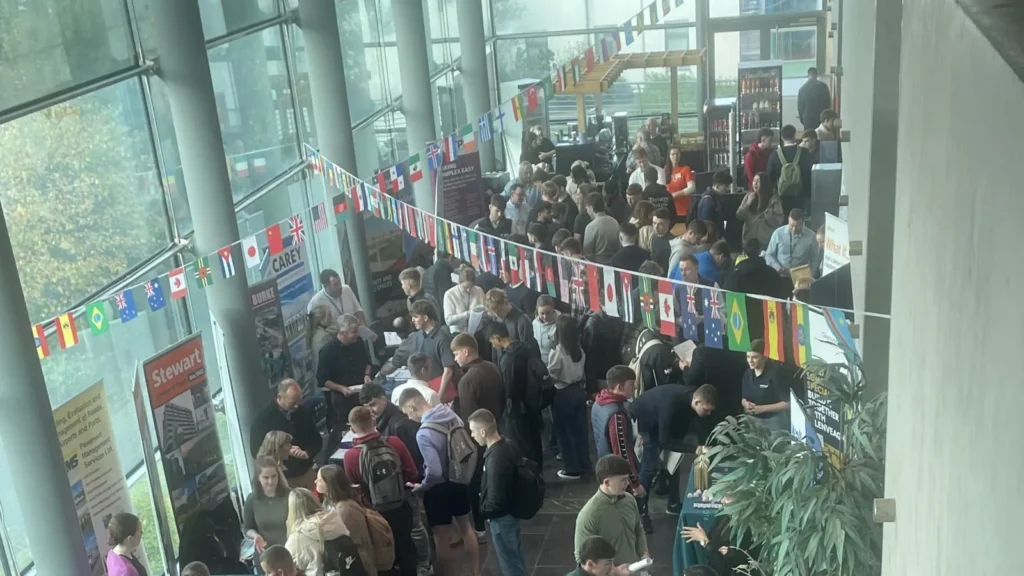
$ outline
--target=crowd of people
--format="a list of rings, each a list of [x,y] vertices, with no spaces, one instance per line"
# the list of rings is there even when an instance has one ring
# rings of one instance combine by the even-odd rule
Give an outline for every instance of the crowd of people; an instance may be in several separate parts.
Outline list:
[[[650,557],[646,536],[653,532],[651,493],[667,490],[669,514],[680,512],[679,471],[670,473],[661,459],[661,451],[692,452],[725,415],[748,413],[773,430],[787,426],[789,375],[782,365],[765,357],[765,342],[755,339],[746,354],[704,346],[700,337],[691,358],[678,358],[672,347],[682,340],[537,292],[521,278],[477,270],[440,251],[433,260],[400,272],[408,310],[392,323],[402,343],[390,349],[367,323],[357,296],[332,269],[320,273],[321,289],[309,303],[308,343],[314,355],[317,386],[325,394],[327,439],[325,443],[315,411],[296,380],[283,379],[273,402],[256,416],[249,432],[255,475],[241,514],[244,536],[252,542],[254,566],[265,574],[319,576],[327,574],[456,574],[452,546],[460,544],[472,574],[480,574],[480,544],[490,542],[503,575],[525,575],[520,523],[535,514],[543,498],[544,463],[556,462],[558,482],[597,481],[598,489],[576,518],[573,557],[579,574],[629,574],[629,565]],[[720,200],[734,184],[727,173],[715,173],[707,190],[697,191],[693,169],[681,164],[682,152],[642,128],[630,157],[632,169],[625,190],[597,183],[585,164],[575,164],[568,179],[533,167],[550,153],[540,132],[532,135],[537,158],[524,162],[513,181],[489,198],[489,214],[471,227],[509,242],[638,273],[777,298],[801,298],[807,286],[791,281],[791,271],[804,266],[820,274],[822,237],[805,227],[810,183],[804,165],[813,161],[813,151],[786,125],[780,147],[773,148],[774,134],[765,130],[747,154],[748,188],[735,215],[743,229],[739,258],[722,236],[727,222]],[[111,573],[144,576],[145,570],[133,555],[142,528],[126,518],[111,521]],[[713,549],[729,535],[691,532],[685,538],[708,546],[713,567],[695,567],[686,574],[731,574],[733,568]],[[621,306],[638,306],[637,289],[618,298]],[[838,123],[828,109],[820,114],[826,131]]]

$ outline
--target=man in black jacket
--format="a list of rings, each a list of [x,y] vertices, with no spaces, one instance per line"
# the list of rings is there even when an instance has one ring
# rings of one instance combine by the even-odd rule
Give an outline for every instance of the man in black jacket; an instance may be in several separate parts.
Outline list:
[[[775,269],[768,265],[760,254],[762,248],[759,241],[755,238],[751,238],[744,244],[743,251],[745,258],[737,264],[722,286],[728,291],[741,293],[762,295],[785,300],[790,297],[789,283],[782,278]],[[752,298],[747,298],[747,309],[748,329],[750,334],[763,334],[763,324],[762,301]]]
[[[255,458],[267,433],[271,431],[281,431],[290,435],[292,446],[289,456],[284,462],[285,475],[291,487],[302,487],[313,490],[316,474],[314,467],[314,459],[323,447],[323,440],[317,427],[312,411],[302,405],[302,389],[294,379],[285,379],[279,384],[277,396],[273,402],[255,416],[250,428],[250,455]]]
[[[437,251],[435,262],[428,268],[424,272],[422,281],[423,287],[423,291],[432,297],[436,303],[443,302],[444,294],[456,284],[452,281],[452,275],[456,272],[452,262],[454,257],[439,251]]]
[[[640,466],[640,482],[649,494],[654,479],[661,467],[661,450],[683,452],[683,441],[694,421],[707,417],[714,411],[717,400],[716,388],[706,383],[698,388],[678,385],[657,386],[646,390],[631,405],[630,414],[637,424],[637,429],[642,438],[643,450]],[[678,483],[678,474],[672,474],[669,483],[669,513],[678,513],[680,507]]]
[[[799,89],[797,105],[798,116],[805,130],[814,130],[820,125],[822,112],[832,107],[830,90],[827,85],[819,80],[817,68],[811,67],[807,71],[808,81]]]
[[[541,434],[543,427],[537,390],[530,390],[531,384],[539,386],[539,383],[531,383],[531,359],[540,354],[536,351],[536,346],[514,340],[510,336],[509,329],[504,323],[494,322],[487,326],[486,335],[493,349],[498,350],[500,355],[499,367],[507,396],[504,430],[512,441],[520,448],[526,457],[538,464],[539,469],[543,469],[543,452]]]
[[[359,392],[359,401],[364,407],[368,408],[375,419],[376,430],[385,436],[393,436],[398,438],[406,445],[416,465],[418,471],[422,476],[423,470],[423,459],[416,441],[416,434],[421,424],[410,419],[396,406],[390,402],[384,388],[376,383],[364,384]]]
[[[469,416],[469,426],[472,437],[479,444],[486,447],[484,454],[483,475],[480,492],[480,512],[488,522],[495,551],[503,575],[525,576],[520,533],[520,520],[511,514],[515,489],[516,471],[520,456],[518,448],[499,434],[497,422],[493,414],[488,409],[479,409]]]

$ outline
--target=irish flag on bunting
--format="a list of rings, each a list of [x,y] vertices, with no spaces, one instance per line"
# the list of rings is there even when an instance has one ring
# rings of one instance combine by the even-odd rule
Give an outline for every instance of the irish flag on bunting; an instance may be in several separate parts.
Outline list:
[[[470,123],[465,125],[461,130],[460,136],[460,148],[462,152],[467,153],[472,152],[476,150],[476,144],[473,124]]]
[[[778,361],[782,361],[784,357],[783,348],[783,333],[782,306],[781,302],[765,300],[763,303],[765,354],[768,357]]]

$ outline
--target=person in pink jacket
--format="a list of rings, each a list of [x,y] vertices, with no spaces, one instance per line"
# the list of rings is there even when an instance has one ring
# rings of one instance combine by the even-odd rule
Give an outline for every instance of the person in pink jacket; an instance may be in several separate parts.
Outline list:
[[[108,524],[109,542],[111,548],[106,555],[106,566],[108,576],[148,576],[148,572],[139,559],[134,555],[142,540],[142,526],[139,518],[131,513],[119,513],[112,517]]]

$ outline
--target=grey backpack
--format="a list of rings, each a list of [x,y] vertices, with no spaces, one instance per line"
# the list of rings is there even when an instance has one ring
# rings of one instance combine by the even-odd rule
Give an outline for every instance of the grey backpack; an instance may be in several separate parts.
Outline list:
[[[477,468],[478,454],[476,445],[469,433],[459,420],[455,419],[442,423],[423,423],[421,427],[433,430],[445,436],[447,441],[448,471],[447,481],[465,485],[469,485]]]
[[[359,468],[372,508],[379,511],[394,510],[406,502],[406,491],[400,458],[394,449],[382,438],[374,438],[363,443],[359,458]]]

